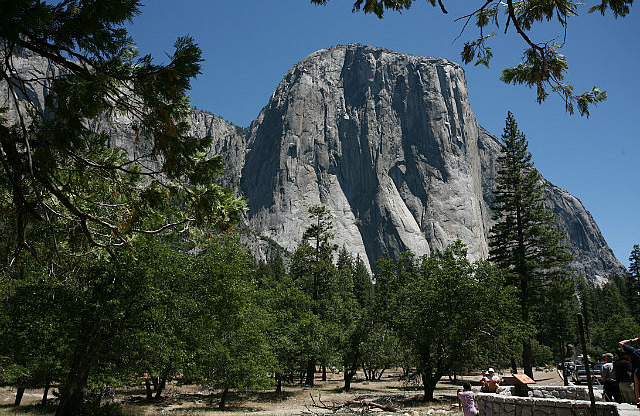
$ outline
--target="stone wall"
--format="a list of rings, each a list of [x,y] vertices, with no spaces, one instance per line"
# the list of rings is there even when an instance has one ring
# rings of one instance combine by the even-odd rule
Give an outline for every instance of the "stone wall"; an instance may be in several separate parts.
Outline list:
[[[535,386],[529,393],[529,397],[538,398],[549,398],[575,400],[583,400],[590,401],[588,387],[584,386],[577,386],[573,385],[571,386]],[[500,386],[497,392],[499,395],[510,396],[514,395],[513,390],[513,386]],[[594,391],[596,401],[600,401],[603,400],[601,391]]]
[[[537,398],[549,398],[575,400],[590,401],[589,393],[587,387],[569,386],[565,387],[561,386],[539,386],[530,392],[530,397]],[[595,399],[597,401],[602,401],[602,391],[594,391]]]
[[[573,386],[565,387],[537,386],[533,391],[529,392],[529,397],[511,396],[511,388],[506,388],[495,394],[479,393],[476,400],[479,413],[484,416],[502,415],[527,416],[590,416],[591,412],[587,389]],[[618,416],[619,412],[616,403],[596,402],[596,416]]]

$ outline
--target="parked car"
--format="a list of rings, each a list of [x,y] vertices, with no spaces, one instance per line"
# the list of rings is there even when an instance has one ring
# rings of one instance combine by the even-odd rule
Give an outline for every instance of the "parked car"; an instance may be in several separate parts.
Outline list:
[[[592,376],[596,376],[597,383],[602,384],[603,384],[603,381],[601,377],[602,372],[602,368],[605,363],[606,362],[598,362],[594,364],[593,365],[592,370],[593,368]]]
[[[576,364],[572,373],[571,378],[574,383],[578,384],[587,382],[587,376],[585,366],[581,364]],[[600,363],[591,364],[590,370],[592,382],[594,384],[599,384],[602,382],[601,377],[601,373],[603,362],[598,362]]]
[[[574,383],[579,384],[584,382],[586,383],[587,381],[586,370],[584,365],[575,365],[573,370],[572,373],[571,378]]]

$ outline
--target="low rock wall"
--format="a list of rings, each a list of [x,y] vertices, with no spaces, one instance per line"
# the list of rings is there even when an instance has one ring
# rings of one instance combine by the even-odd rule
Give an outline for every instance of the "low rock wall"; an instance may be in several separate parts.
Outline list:
[[[558,399],[581,400],[590,401],[588,387],[584,386],[535,386],[529,393],[529,397],[540,398],[553,398]],[[500,395],[513,396],[513,386],[503,386],[499,388],[497,393]],[[596,401],[602,400],[602,391],[594,391]]]
[[[565,387],[537,386],[534,390],[529,392],[529,397],[520,397],[511,395],[511,389],[505,387],[495,394],[485,393],[479,393],[476,399],[479,414],[483,416],[503,415],[524,416],[588,416],[592,415],[588,398],[588,389],[572,386]],[[596,416],[619,416],[618,409],[616,403],[596,402]]]

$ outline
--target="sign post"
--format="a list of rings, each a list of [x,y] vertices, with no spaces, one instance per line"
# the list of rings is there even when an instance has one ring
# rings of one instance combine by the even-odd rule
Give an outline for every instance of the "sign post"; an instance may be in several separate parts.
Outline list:
[[[531,389],[529,385],[537,383],[535,381],[525,374],[513,374],[509,377],[505,377],[505,382],[514,385],[514,395],[521,397],[528,397],[528,394]]]

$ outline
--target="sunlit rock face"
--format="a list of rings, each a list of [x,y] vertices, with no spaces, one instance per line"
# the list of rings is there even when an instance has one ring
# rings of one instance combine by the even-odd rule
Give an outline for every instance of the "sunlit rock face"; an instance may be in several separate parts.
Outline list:
[[[211,153],[224,156],[226,171],[219,180],[248,196],[250,209],[242,228],[245,241],[256,255],[264,258],[277,245],[291,251],[297,247],[309,222],[308,207],[320,204],[327,206],[334,216],[335,243],[360,256],[375,270],[375,260],[387,253],[394,257],[406,249],[420,255],[440,250],[458,239],[467,245],[471,260],[488,257],[487,237],[492,224],[490,205],[494,188],[500,144],[496,138],[479,126],[470,108],[463,69],[457,64],[440,58],[410,56],[368,46],[348,45],[317,51],[293,67],[286,75],[256,120],[244,130],[208,112],[194,110],[191,121],[193,135],[212,137]],[[579,200],[565,191],[545,182],[549,197],[548,206],[558,216],[558,225],[568,233],[568,242],[575,257],[571,267],[576,273],[597,281],[625,271],[606,243],[592,217]],[[126,114],[95,123],[95,129],[109,132],[111,146],[122,149],[134,158],[146,152],[145,144],[134,140]],[[10,121],[16,117],[11,105],[26,98],[37,105],[45,103],[46,85],[36,84],[16,101],[9,100],[6,82],[0,81],[0,106],[9,107],[5,117]],[[59,71],[44,60],[25,54],[14,59],[14,66],[31,77],[57,76]]]
[[[444,59],[410,56],[368,46],[348,45],[317,51],[289,70],[268,103],[246,133],[246,150],[241,171],[241,188],[249,200],[248,224],[257,234],[270,238],[288,250],[296,248],[309,221],[308,207],[320,204],[327,206],[334,215],[335,243],[364,258],[375,269],[375,260],[388,253],[395,256],[405,249],[420,255],[441,250],[458,239],[467,245],[471,260],[488,257],[487,237],[491,224],[489,205],[494,184],[500,142],[480,127],[470,108],[464,72],[458,64]],[[569,241],[576,257],[572,267],[581,274],[594,278],[625,271],[606,244],[592,218],[577,199],[548,183],[549,205],[559,217],[559,224],[569,232]]]

